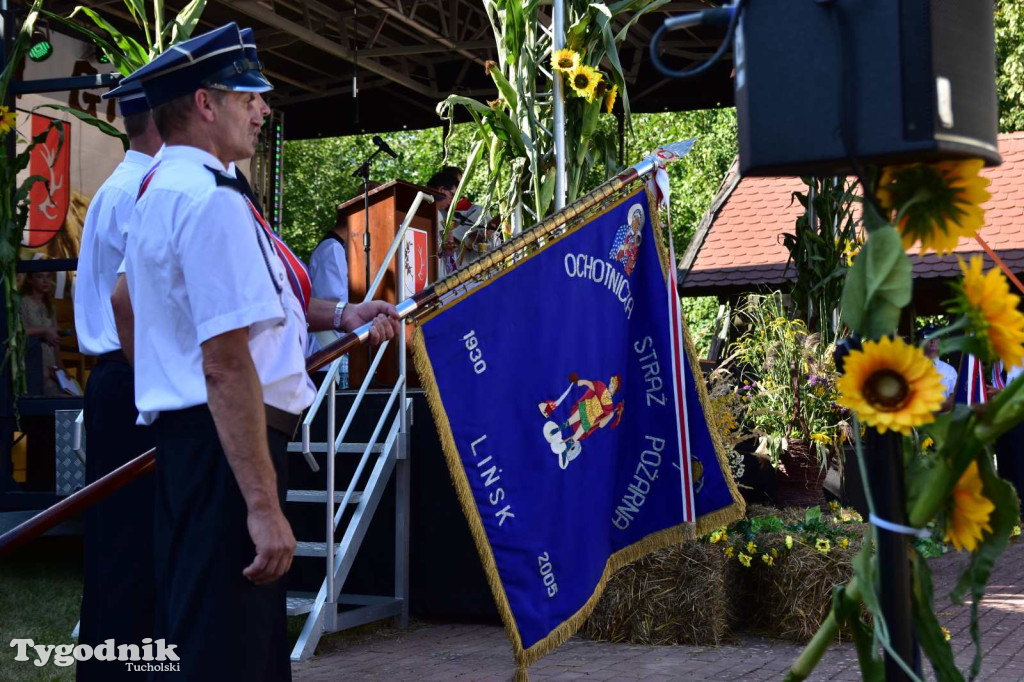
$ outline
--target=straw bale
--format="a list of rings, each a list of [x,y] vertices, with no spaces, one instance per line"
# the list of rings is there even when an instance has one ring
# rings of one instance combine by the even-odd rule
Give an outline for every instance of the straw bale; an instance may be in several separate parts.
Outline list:
[[[622,568],[612,576],[600,601],[582,629],[584,636],[598,640],[649,645],[687,644],[718,645],[728,635],[730,598],[726,582],[726,560],[720,547],[700,542],[691,542],[664,548]]]
[[[734,562],[730,563],[730,579],[739,584],[735,594],[741,599],[736,606],[738,616],[749,626],[775,638],[804,643],[809,641],[832,608],[832,590],[835,585],[845,584],[853,574],[852,563],[861,546],[860,540],[851,540],[848,548],[844,549],[832,540],[830,552],[822,553],[811,544],[796,543],[791,551],[785,548],[785,533],[759,534],[757,542],[759,554],[777,549],[778,555],[773,566],[755,565],[747,569]],[[863,525],[859,524],[849,529],[860,534]]]

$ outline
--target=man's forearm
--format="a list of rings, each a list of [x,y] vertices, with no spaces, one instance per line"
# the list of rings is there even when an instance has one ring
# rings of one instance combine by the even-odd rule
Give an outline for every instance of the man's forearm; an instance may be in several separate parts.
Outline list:
[[[213,416],[221,444],[249,511],[280,509],[277,494],[277,479],[270,455],[266,437],[265,412],[262,387],[248,348],[248,330],[237,330],[203,343],[204,363],[209,408]],[[209,349],[207,345],[230,335],[238,335],[228,347]]]
[[[307,313],[307,323],[310,330],[314,332],[319,331],[334,330],[334,314],[338,301],[316,298],[312,298]]]
[[[123,351],[130,364],[134,365],[134,314],[125,277],[122,273],[118,278],[111,296],[111,300],[117,333]]]

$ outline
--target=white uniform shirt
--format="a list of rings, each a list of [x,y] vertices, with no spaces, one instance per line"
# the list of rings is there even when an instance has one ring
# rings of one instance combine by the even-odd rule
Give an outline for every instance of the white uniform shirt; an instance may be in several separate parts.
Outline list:
[[[337,300],[348,301],[348,278],[347,257],[345,247],[337,240],[332,237],[327,237],[310,254],[309,269],[312,297],[332,301]],[[319,350],[322,346],[315,335],[310,335],[307,353],[311,354]],[[343,357],[341,371],[347,374],[347,356]],[[340,334],[329,331],[325,334],[331,334],[338,338]]]
[[[956,389],[957,379],[957,372],[955,368],[949,364],[937,358],[932,361],[936,369],[940,375],[943,388],[943,400],[952,395]]]
[[[84,223],[74,298],[75,327],[81,352],[88,355],[99,355],[121,349],[121,345],[117,334],[110,298],[118,276],[118,269],[124,257],[127,228],[143,176],[152,162],[152,157],[136,151],[128,151],[124,159],[98,190],[90,203]]]
[[[181,409],[208,403],[200,343],[229,331],[249,327],[249,348],[262,385],[266,404],[296,415],[311,404],[316,392],[303,364],[307,333],[304,310],[293,293],[284,268],[262,228],[258,226],[241,194],[234,189],[216,185],[215,177],[204,165],[223,171],[225,167],[211,154],[190,146],[165,147],[159,167],[133,211],[126,252],[127,279],[135,313],[135,390],[141,423],[152,423],[160,411]]]
[[[1005,384],[1008,385],[1024,372],[1024,364],[1016,365],[1012,367],[1007,371],[1006,375]]]

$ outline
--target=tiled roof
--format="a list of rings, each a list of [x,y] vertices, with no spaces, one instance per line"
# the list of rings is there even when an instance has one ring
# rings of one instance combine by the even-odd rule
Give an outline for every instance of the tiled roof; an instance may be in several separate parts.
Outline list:
[[[714,214],[706,217],[711,226],[704,233],[699,229],[691,249],[698,249],[681,282],[682,293],[692,295],[723,290],[734,291],[784,283],[792,274],[786,272],[788,253],[782,242],[782,234],[793,231],[796,220],[804,210],[792,193],[806,191],[806,186],[797,178],[750,177],[741,179]],[[986,225],[979,233],[1014,272],[1024,272],[1024,131],[999,136],[999,148],[1004,162],[999,167],[983,169],[982,174],[990,179],[989,191],[992,197],[985,205]],[[959,274],[956,255],[938,256],[931,254],[920,257],[911,249],[915,278],[947,278]],[[955,254],[966,257],[985,253],[974,239],[961,239]],[[723,192],[729,192],[729,179],[723,184]],[[985,255],[986,267],[991,267],[991,260]]]

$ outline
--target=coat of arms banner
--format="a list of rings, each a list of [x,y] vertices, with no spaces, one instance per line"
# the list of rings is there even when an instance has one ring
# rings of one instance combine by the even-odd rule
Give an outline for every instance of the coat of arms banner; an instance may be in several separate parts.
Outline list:
[[[414,344],[416,364],[441,436],[449,468],[519,664],[525,667],[569,637],[590,613],[613,571],[649,552],[737,519],[743,506],[704,413],[706,394],[692,350],[682,352],[685,338],[671,266],[646,190],[640,188],[438,311],[421,322]]]

